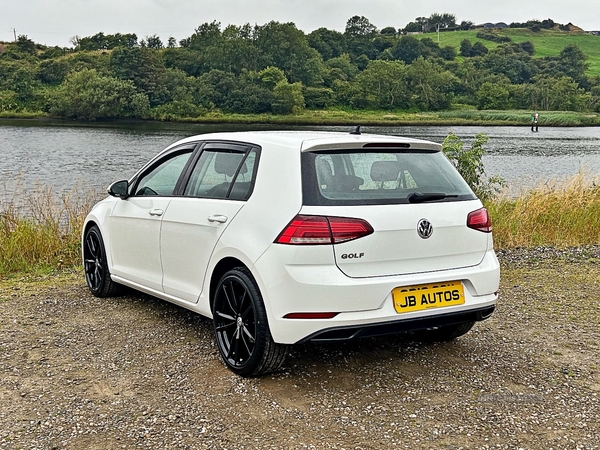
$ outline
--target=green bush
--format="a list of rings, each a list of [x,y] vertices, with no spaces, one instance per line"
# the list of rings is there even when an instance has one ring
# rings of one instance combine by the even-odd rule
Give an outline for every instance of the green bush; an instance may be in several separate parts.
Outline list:
[[[464,143],[455,134],[451,133],[445,139],[443,143],[443,150],[446,155],[475,193],[481,200],[485,202],[493,199],[506,184],[504,179],[498,176],[487,177],[482,159],[486,152],[483,146],[487,142],[488,138],[485,133],[481,133],[477,134],[470,150],[464,149]]]

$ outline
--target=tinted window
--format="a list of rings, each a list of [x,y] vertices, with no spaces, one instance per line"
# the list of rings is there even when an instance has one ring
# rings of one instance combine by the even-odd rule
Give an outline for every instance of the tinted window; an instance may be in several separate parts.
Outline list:
[[[188,184],[183,195],[196,197],[219,198],[226,198],[242,200],[247,198],[250,192],[252,177],[256,165],[257,155],[254,149],[250,153],[222,150],[204,150],[201,155],[193,170]]]
[[[303,177],[305,204],[314,205],[407,203],[409,195],[414,192],[427,193],[441,193],[449,196],[445,200],[465,200],[475,198],[471,190],[442,152],[410,150],[402,151],[374,151],[364,152],[319,152],[303,154]]]
[[[141,176],[135,190],[135,196],[153,195],[168,196],[173,195],[177,182],[191,154],[191,150],[184,153],[176,154],[171,156],[167,159],[162,161],[148,172]]]

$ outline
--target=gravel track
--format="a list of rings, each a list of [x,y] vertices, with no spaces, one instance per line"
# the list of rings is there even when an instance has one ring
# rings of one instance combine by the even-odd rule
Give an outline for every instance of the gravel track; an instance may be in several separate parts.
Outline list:
[[[279,374],[246,380],[229,372],[220,361],[209,320],[155,298],[134,293],[114,299],[97,299],[89,294],[80,276],[0,282],[0,448],[29,449],[209,448],[224,449],[261,448],[272,449],[431,449],[600,449],[600,246],[562,250],[539,248],[498,252],[503,266],[500,301],[495,315],[452,343],[426,345],[412,341],[409,336],[371,338],[343,344],[297,346]]]

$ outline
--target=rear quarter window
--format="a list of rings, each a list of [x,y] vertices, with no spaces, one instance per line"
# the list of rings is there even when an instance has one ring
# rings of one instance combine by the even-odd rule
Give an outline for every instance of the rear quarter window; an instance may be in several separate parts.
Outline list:
[[[408,196],[413,192],[446,194],[446,199],[436,201],[450,201],[471,200],[476,198],[467,184],[441,151],[405,149],[399,150],[379,150],[374,149],[366,151],[331,151],[305,152],[302,156],[303,191],[305,205],[335,205],[408,203]]]

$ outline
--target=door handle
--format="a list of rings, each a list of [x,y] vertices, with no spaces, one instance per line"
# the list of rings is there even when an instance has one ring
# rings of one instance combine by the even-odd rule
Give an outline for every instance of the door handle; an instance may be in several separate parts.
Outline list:
[[[225,223],[228,219],[228,217],[223,215],[221,215],[215,214],[217,215],[212,215],[208,217],[208,221],[210,222]]]
[[[161,216],[164,214],[164,210],[160,209],[151,209],[149,212],[150,215],[153,216]]]

